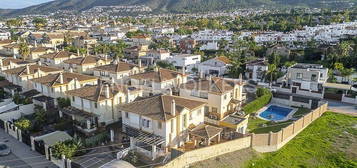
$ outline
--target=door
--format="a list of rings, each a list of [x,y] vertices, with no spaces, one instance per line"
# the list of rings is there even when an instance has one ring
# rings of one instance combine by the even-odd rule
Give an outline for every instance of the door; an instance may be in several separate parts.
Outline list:
[[[292,93],[294,93],[294,95],[297,91],[297,87],[292,87]]]

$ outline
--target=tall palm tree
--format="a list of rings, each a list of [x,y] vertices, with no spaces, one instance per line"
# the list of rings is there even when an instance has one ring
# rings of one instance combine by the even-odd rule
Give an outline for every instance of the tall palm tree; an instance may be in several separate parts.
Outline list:
[[[23,59],[26,60],[30,54],[30,49],[27,43],[25,42],[21,42],[19,48],[19,52]]]
[[[276,66],[275,64],[269,64],[268,67],[268,73],[270,73],[270,88],[272,85],[273,77],[273,73],[276,72],[277,67]]]

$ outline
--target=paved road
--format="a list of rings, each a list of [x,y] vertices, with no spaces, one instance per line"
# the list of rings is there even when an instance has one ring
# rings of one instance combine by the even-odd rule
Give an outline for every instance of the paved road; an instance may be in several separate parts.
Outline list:
[[[331,100],[327,100],[328,102],[328,106],[329,110],[340,113],[349,114],[356,116],[357,116],[357,105],[356,105],[345,103],[340,102]]]
[[[47,160],[46,160],[45,156],[38,153],[34,151],[31,151],[30,147],[23,143],[17,140],[4,132],[4,130],[0,129],[0,142],[6,143],[11,149],[12,150],[12,154],[8,156],[4,157],[0,157],[0,168],[8,166],[12,168],[56,168],[58,167],[51,162]]]

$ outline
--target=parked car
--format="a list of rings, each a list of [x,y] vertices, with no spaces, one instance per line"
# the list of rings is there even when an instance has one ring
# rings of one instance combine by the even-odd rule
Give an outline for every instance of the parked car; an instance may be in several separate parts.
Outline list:
[[[5,144],[4,143],[0,143],[0,156],[6,156],[10,154],[11,153],[11,149]]]

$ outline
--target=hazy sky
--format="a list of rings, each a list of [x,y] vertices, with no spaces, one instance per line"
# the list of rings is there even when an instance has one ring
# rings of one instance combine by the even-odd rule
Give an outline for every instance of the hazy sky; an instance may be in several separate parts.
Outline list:
[[[27,7],[29,6],[38,4],[50,1],[54,1],[52,0],[0,0],[0,8],[3,9],[17,9]]]

